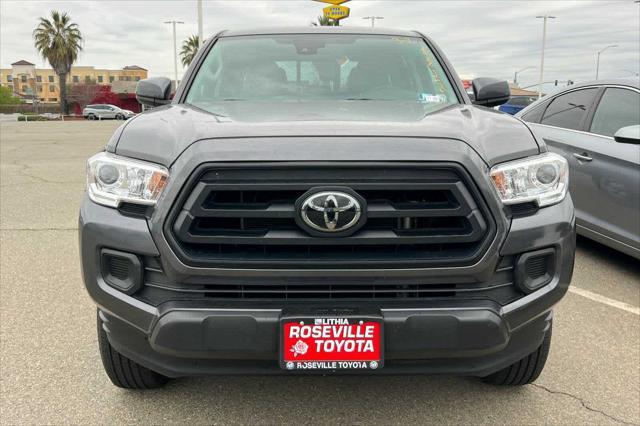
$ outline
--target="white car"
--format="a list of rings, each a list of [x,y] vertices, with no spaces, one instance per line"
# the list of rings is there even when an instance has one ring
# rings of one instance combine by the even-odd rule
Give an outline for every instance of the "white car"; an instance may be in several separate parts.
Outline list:
[[[83,110],[83,117],[89,120],[108,119],[112,119],[125,120],[135,115],[133,111],[122,109],[114,105],[106,104],[94,104],[92,105],[87,105]]]

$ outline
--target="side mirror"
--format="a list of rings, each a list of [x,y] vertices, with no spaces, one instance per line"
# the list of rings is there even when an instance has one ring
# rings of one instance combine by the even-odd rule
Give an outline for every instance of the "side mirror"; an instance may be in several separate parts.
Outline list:
[[[633,144],[640,144],[640,125],[634,125],[621,128],[614,134],[614,138],[616,142],[622,143]]]
[[[474,97],[473,104],[489,107],[497,106],[503,104],[509,100],[510,96],[510,90],[507,81],[490,78],[475,78],[472,82]]]
[[[138,81],[136,88],[136,98],[140,104],[153,107],[170,103],[171,80],[165,77],[154,77]]]

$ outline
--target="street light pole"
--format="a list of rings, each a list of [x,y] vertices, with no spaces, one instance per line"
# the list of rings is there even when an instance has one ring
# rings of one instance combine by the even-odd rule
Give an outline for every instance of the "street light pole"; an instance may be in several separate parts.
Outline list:
[[[184,24],[184,22],[182,21],[177,21],[173,20],[171,21],[166,21],[163,23],[168,24],[172,24],[173,32],[173,40],[174,62],[174,71],[175,83],[177,89],[178,81],[178,63],[177,52],[176,29],[176,24]]]
[[[371,27],[374,28],[375,26],[375,20],[380,20],[384,19],[384,17],[378,16],[369,16],[361,18],[367,20],[371,20]]]
[[[542,95],[542,87],[544,79],[544,59],[546,43],[546,37],[547,23],[548,19],[555,19],[556,16],[544,15],[542,16],[538,16],[535,18],[543,18],[544,22],[543,27],[542,48],[541,55],[540,74],[539,76],[538,95],[538,99],[540,99]]]
[[[199,42],[201,46],[203,42],[203,15],[202,4],[202,0],[197,0],[197,4],[198,24],[198,32]]]
[[[526,67],[514,72],[514,86],[517,86],[517,75],[522,72],[529,69],[533,69],[536,67],[531,66],[527,66],[529,67]]]
[[[599,71],[600,55],[605,51],[610,48],[618,47],[618,45],[609,45],[597,52],[597,56],[596,73],[595,79],[598,80],[599,75]]]

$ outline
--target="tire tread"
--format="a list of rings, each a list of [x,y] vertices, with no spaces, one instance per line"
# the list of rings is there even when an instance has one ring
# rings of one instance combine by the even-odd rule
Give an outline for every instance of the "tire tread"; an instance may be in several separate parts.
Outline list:
[[[514,386],[519,386],[529,384],[533,382],[538,378],[542,371],[547,359],[550,347],[552,331],[551,324],[546,332],[542,343],[535,351],[522,359],[482,379],[486,382],[493,385]]]
[[[98,315],[97,320],[98,342],[102,361],[106,374],[114,385],[126,389],[150,389],[160,387],[167,383],[169,379],[166,377],[149,369],[122,355],[113,348],[108,340],[107,334]]]

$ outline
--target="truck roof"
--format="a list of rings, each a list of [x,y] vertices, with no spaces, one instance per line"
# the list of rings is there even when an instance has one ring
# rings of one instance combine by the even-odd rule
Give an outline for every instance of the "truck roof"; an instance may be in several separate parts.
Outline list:
[[[256,35],[300,34],[360,34],[383,35],[414,37],[422,36],[416,31],[402,30],[382,28],[354,27],[328,26],[301,26],[299,27],[271,27],[237,30],[224,30],[218,36],[225,37]]]

